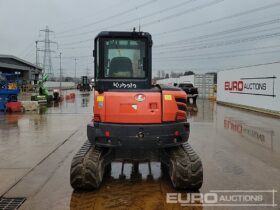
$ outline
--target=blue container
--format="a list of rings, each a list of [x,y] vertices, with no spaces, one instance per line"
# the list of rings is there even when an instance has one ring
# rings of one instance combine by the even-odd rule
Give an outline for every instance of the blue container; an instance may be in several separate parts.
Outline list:
[[[17,96],[19,92],[19,89],[9,90],[11,89],[0,89],[0,110],[2,110],[2,111],[6,109],[6,103],[12,101],[17,101]]]
[[[7,99],[6,95],[1,95],[0,93],[0,110],[2,110],[2,111],[6,109],[6,103],[8,102]]]

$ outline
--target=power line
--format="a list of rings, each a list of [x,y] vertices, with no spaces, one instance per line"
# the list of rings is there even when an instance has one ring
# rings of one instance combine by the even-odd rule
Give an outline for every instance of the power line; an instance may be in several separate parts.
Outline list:
[[[248,10],[252,12],[253,10],[254,12],[259,11],[264,9],[268,9],[268,7],[269,5],[266,5],[268,6],[258,8],[252,10]],[[271,6],[269,7],[274,7],[279,6],[279,3],[274,4],[270,5]],[[245,15],[245,12],[241,12],[243,13],[236,13],[239,14]],[[203,39],[210,38],[208,37],[202,37],[204,38],[200,38]],[[226,17],[232,17],[233,15],[229,16]],[[219,35],[215,35],[217,36],[221,35],[220,33]],[[92,40],[93,39],[89,40],[92,41]],[[82,42],[77,42],[80,43]],[[205,34],[204,36],[206,36]],[[212,36],[214,36],[213,34]],[[260,9],[261,8],[263,9]]]
[[[170,31],[160,32],[162,33],[153,34],[153,36],[163,35],[180,31],[188,29],[202,26],[207,25],[234,18],[250,14],[261,11],[276,7],[280,6],[280,3],[273,3],[275,4],[271,4],[248,10],[242,12],[216,19],[207,21],[197,24],[190,25],[185,27],[176,29]],[[71,42],[63,44],[61,44],[65,46],[79,44],[93,41],[92,37],[91,39],[88,39],[75,42]],[[114,25],[110,27],[118,26],[119,25]],[[161,18],[158,22],[162,22]],[[128,21],[124,22],[127,23]],[[95,32],[93,31],[92,31],[90,32]],[[97,31],[96,29],[95,31]]]
[[[27,58],[31,56],[32,55],[32,56],[36,54],[32,54],[33,53],[36,51],[32,48],[30,48],[28,52],[24,55],[21,57],[26,58]]]
[[[258,63],[246,65],[232,66],[212,67],[207,68],[195,67],[189,67],[189,69],[195,69],[195,71],[201,70],[202,71],[208,71],[206,70],[211,71],[209,70],[218,72],[221,71],[232,70],[246,68],[250,67],[263,66],[274,64],[276,64],[280,63],[280,61],[278,60],[276,61],[275,61],[264,63]]]
[[[64,50],[73,50],[77,49],[88,48],[92,49],[94,47],[90,46],[82,46],[78,47],[74,47],[62,48]]]
[[[110,16],[107,17],[101,20],[100,20],[87,24],[77,27],[67,30],[57,33],[58,34],[63,34],[74,30],[78,30],[84,28],[86,28],[93,25],[104,22],[108,20],[112,20],[114,18],[122,16],[128,13],[134,12],[133,11],[146,6],[157,1],[158,0],[150,0],[146,2],[138,5],[132,8],[130,8],[126,10],[120,12],[114,15]]]
[[[29,42],[31,43],[27,45],[21,53],[19,53],[20,56],[25,58],[26,57],[30,57],[31,52],[33,52],[34,48],[33,50],[34,41],[31,41],[33,42]],[[122,6],[120,3],[117,3],[115,4],[110,7],[109,8],[109,9],[112,8]],[[95,14],[98,14],[104,11],[105,9],[107,12],[108,8],[108,7],[107,7],[103,9],[98,11],[98,13],[95,13],[94,17],[95,16],[97,15]],[[75,20],[74,18],[72,21],[71,19],[71,23],[72,25],[74,19],[74,22]],[[60,23],[62,24],[57,24],[59,25],[66,24],[64,23]],[[69,23],[70,21],[66,22]],[[83,18],[85,18],[84,16]]]
[[[201,46],[196,48],[191,48],[188,50],[202,49],[207,48],[218,46],[233,44],[237,44],[245,42],[257,40],[274,37],[276,36],[280,36],[280,33],[276,33],[272,34],[268,34],[259,36],[247,37],[242,39],[232,40],[225,42],[211,43],[205,46]],[[84,55],[86,56],[74,56],[64,57],[62,58],[74,60],[76,58],[92,58],[92,56]],[[279,45],[272,45],[274,46],[269,46],[257,48],[249,49],[243,51],[248,51],[261,49],[265,49],[270,48],[279,47]],[[228,52],[219,52],[215,54],[223,54],[227,53],[240,52],[238,51],[232,51]],[[201,54],[203,55],[197,55],[181,57],[181,58],[185,58],[199,56],[203,56],[206,54]],[[173,52],[177,52],[186,51],[189,49],[181,49],[183,50],[178,50],[174,51]],[[156,54],[163,54],[172,52],[173,51],[165,51],[164,53],[153,53]],[[161,58],[167,60],[172,57],[168,57],[170,58]],[[271,51],[273,52],[268,52],[270,53],[277,52],[279,51]],[[208,58],[206,59],[210,59],[212,58]],[[154,59],[159,59],[157,58],[156,58]],[[211,55],[213,55],[212,53]],[[219,58],[218,56],[217,58]],[[213,59],[215,59],[214,57]]]
[[[70,56],[62,57],[60,58],[67,59],[75,60],[75,58],[92,58],[94,57],[87,55],[83,55],[85,56]],[[59,57],[55,56],[57,57],[52,57],[55,59],[59,59]]]
[[[238,17],[250,14],[261,11],[276,7],[280,6],[280,2],[272,4],[248,10],[234,14],[211,20],[202,22],[200,23],[187,26],[180,28],[175,29],[167,31],[160,32],[155,34],[152,35],[154,36],[160,36],[168,34],[173,33],[184,30],[193,28],[198,27],[215,23],[222,21],[227,20]]]
[[[180,57],[169,59],[165,57],[165,58],[158,57],[156,61],[177,61],[194,60],[206,60],[213,59],[230,58],[240,57],[251,56],[267,54],[278,53],[280,52],[280,50],[275,50],[273,51],[269,51],[256,53],[240,54],[233,55],[219,56],[200,57],[194,58]]]
[[[280,61],[272,61],[274,62],[265,63],[261,63],[246,65],[237,66],[225,67],[218,67],[220,68],[216,67],[212,69],[215,69],[218,71],[231,70],[246,68],[249,67],[264,66],[274,64],[280,63]]]
[[[83,43],[92,42],[95,40],[92,38],[84,40],[74,42],[62,43],[61,46],[66,46],[79,44]]]
[[[193,57],[204,56],[220,54],[232,53],[236,52],[240,52],[240,50],[235,50],[237,51],[220,52],[208,54],[202,54],[189,56],[181,57],[184,58]],[[248,51],[264,49],[279,47],[279,45],[271,45],[273,46],[269,46],[256,48],[243,50],[244,51]],[[72,59],[72,60],[76,57],[74,56],[72,57],[68,57],[65,59]],[[81,56],[84,58],[89,58],[93,56],[91,56]],[[173,57],[169,57],[167,58],[163,58],[161,59],[165,59],[167,60]],[[253,37],[247,37],[247,39],[250,38],[250,39]],[[255,34],[257,33],[255,32],[250,32]],[[171,52],[169,51],[164,51],[167,52]],[[267,30],[263,30],[261,31],[265,31]],[[178,47],[182,47],[182,46],[178,46]],[[207,47],[205,48],[209,48],[211,47]],[[244,42],[244,41],[245,40],[241,41]],[[183,46],[183,47],[187,47],[185,46]],[[228,44],[223,44],[226,45]],[[267,36],[266,34],[265,36]],[[157,54],[156,52],[155,54]],[[178,58],[177,56],[176,58]],[[157,59],[156,57],[155,59]]]
[[[156,23],[165,21],[170,19],[173,18],[180,17],[178,16],[184,15],[189,13],[194,12],[207,7],[223,2],[225,0],[215,0],[205,4],[201,5],[193,8],[182,11],[182,12],[167,16],[159,20],[154,21],[146,23],[147,24],[142,24],[142,26],[151,25]],[[88,39],[75,42],[70,42],[62,44],[64,46],[76,44],[84,43],[93,41],[92,37],[91,39]],[[131,20],[130,20],[123,23],[121,23],[110,26],[110,28],[117,26],[122,25],[126,23],[131,22]],[[87,33],[92,33],[98,30],[93,30],[95,31],[85,32]],[[83,35],[86,33],[84,32],[77,35]],[[103,29],[99,29],[99,30],[103,30],[109,27],[104,27]],[[133,19],[132,23],[134,21]]]
[[[192,46],[194,47],[188,46],[183,46],[186,47],[190,47],[176,50],[170,50],[162,52],[155,53],[155,54],[159,54],[174,53],[186,51],[202,49],[215,47],[226,46],[224,45],[240,44],[245,42],[249,42],[259,40],[272,38],[280,36],[280,32],[276,33],[270,34],[267,34],[256,36],[247,37],[239,39],[224,41],[211,43],[207,43],[202,45]]]
[[[280,29],[279,27],[272,27],[274,28],[270,28],[261,30],[253,31],[245,33],[238,34],[234,34],[226,36],[218,37],[213,37],[213,38],[195,41],[192,42],[196,43],[200,43],[218,40],[224,40],[230,38],[234,38],[250,35],[254,34],[253,35],[259,34],[265,32],[271,32],[276,30],[276,31]],[[183,45],[179,46],[182,47],[182,46]],[[170,45],[169,47],[171,47]]]
[[[60,38],[63,37],[71,37],[83,35],[91,33],[102,30],[109,28],[110,28],[123,25],[129,23],[136,21],[140,20],[139,19],[143,20],[151,17],[165,12],[168,11],[181,7],[185,5],[199,0],[190,0],[188,1],[180,2],[180,3],[164,9],[147,14],[146,15],[139,18],[130,19],[120,23],[112,25],[113,26],[104,27],[98,30],[92,30],[84,32],[68,35],[59,36]]]
[[[24,47],[24,50],[18,55],[22,56],[25,55],[28,50],[29,53],[30,49],[33,49],[34,45],[34,41],[33,41],[29,44],[28,45],[25,49]]]
[[[199,39],[203,39],[215,36],[219,36],[225,34],[235,33],[240,31],[252,29],[269,25],[274,24],[279,24],[280,22],[280,18],[276,18],[278,19],[274,19],[267,21],[253,24],[239,27],[231,29],[213,33],[194,37],[170,42],[155,46],[155,48],[165,46],[173,45],[177,43],[181,44]]]
[[[253,51],[267,49],[276,48],[280,47],[280,45],[271,45],[267,46],[261,47],[246,49],[238,50],[226,51],[211,53],[198,54],[194,55],[184,56],[177,57],[179,56],[173,57],[157,57],[159,58],[155,57],[154,59],[159,59],[157,58],[164,59],[170,59],[183,58],[181,59],[186,58],[191,58],[207,56],[220,55],[220,54],[225,55],[223,54],[237,53],[249,51]]]
[[[246,15],[263,10],[269,9],[270,8],[275,7],[280,5],[280,3],[274,3],[276,4],[272,4],[264,6],[249,10],[239,13],[228,16],[221,18],[209,21],[208,21],[198,24],[182,28],[184,29],[191,28],[189,27],[201,26],[203,25],[212,23],[217,22],[224,20],[229,19],[240,16],[245,15]],[[93,39],[87,39],[89,40],[77,41],[79,42],[68,43],[69,45],[76,44],[84,43],[86,42],[93,41]],[[169,33],[167,32],[162,32],[164,33],[160,33],[161,35],[164,34]],[[179,30],[173,30],[170,32],[174,32]],[[160,35],[159,34],[155,34],[155,36],[158,35]],[[181,27],[180,31],[182,29]]]
[[[202,43],[202,44],[206,42],[210,42],[220,40],[225,40],[225,39],[241,37],[242,38],[243,36],[261,34],[259,33],[268,32],[276,31],[280,30],[280,28],[278,27],[272,27],[274,28],[270,28],[256,31],[246,32],[248,33],[237,34],[227,35],[229,36],[216,37],[200,40],[193,40],[191,43],[193,44],[189,45],[182,45],[182,43],[178,43],[171,46],[164,46],[156,48],[156,50],[165,50],[178,49],[182,49],[186,47],[192,46],[192,45]]]
[[[208,39],[212,37],[206,37],[202,40],[196,40],[197,38],[197,36],[192,39],[193,38],[189,38],[186,40],[190,40],[192,44],[195,43],[195,44],[200,43],[212,41],[219,40],[221,40],[229,38],[235,38],[240,36],[251,35],[253,34],[254,35],[264,32],[270,32],[274,30],[279,30],[280,28],[278,27],[274,27],[270,28],[256,31],[246,32],[248,33],[237,34],[233,34],[228,36],[218,37],[213,37],[212,39]],[[162,50],[181,49],[187,46],[184,45],[183,46],[181,41],[171,46],[160,46],[162,45],[155,46],[155,49]],[[94,48],[91,46],[84,46],[80,47],[77,47],[63,48],[63,50],[74,50],[82,48],[86,48],[90,49]],[[219,35],[223,35],[221,34],[216,34]],[[230,30],[232,30],[231,28]],[[167,42],[166,44],[168,44]],[[186,45],[188,46],[190,45]]]
[[[236,66],[232,66],[212,67],[205,68],[197,67],[187,67],[190,69],[195,69],[195,71],[215,71],[219,72],[217,71],[231,70],[244,68],[251,67],[260,66],[269,65],[273,64],[280,63],[280,61],[275,61],[271,62],[265,63],[260,63],[245,65]]]
[[[56,25],[54,26],[58,26],[68,24],[70,23],[73,24],[73,22],[77,22],[78,19],[79,21],[86,18],[91,17],[91,18],[95,17],[99,14],[105,12],[103,11],[107,11],[116,7],[119,7],[124,6],[118,2],[119,3],[116,3],[112,5],[102,9],[99,9],[96,13],[94,10],[94,15],[90,14],[92,15],[83,16],[85,17],[74,18],[70,20],[59,23]],[[91,12],[92,14],[92,11]]]
[[[265,65],[269,65],[273,64],[280,63],[280,61],[273,61],[275,62],[263,63],[256,64],[246,65],[236,67],[232,67],[224,68],[224,70],[229,70],[238,69],[250,67],[261,66]]]
[[[163,18],[148,22],[149,23],[142,24],[142,26],[147,26],[152,25],[156,23],[162,22],[166,20],[172,19],[173,18],[177,18],[179,16],[194,12],[211,6],[222,2],[225,0],[215,0],[213,1],[212,1],[208,3],[202,5],[189,9],[185,10],[181,12],[164,17]]]

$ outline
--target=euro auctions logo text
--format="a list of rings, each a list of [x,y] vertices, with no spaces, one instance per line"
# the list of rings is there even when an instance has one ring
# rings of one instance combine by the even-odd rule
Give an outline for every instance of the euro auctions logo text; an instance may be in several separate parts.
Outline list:
[[[278,203],[275,203],[275,195],[277,191],[273,189],[271,190],[210,190],[209,192],[199,193],[200,192],[194,193],[166,193],[166,204],[178,204],[181,206],[204,206],[202,207],[212,206],[212,207],[216,206],[230,207],[228,206],[235,207],[276,207]]]
[[[224,86],[224,90],[229,91],[234,91],[243,92],[245,90],[264,90],[264,92],[267,88],[267,84],[264,82],[245,82],[241,80],[239,81],[225,81]]]
[[[269,76],[267,77],[258,77],[242,78],[234,80],[228,80],[224,81],[224,89],[225,93],[236,94],[241,94],[248,95],[276,97],[275,92],[275,84],[276,76]]]

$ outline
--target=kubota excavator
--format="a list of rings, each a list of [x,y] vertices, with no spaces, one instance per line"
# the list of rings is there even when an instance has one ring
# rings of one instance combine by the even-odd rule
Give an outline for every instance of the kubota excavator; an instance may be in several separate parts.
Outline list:
[[[72,160],[70,182],[74,189],[85,189],[89,190],[98,188],[102,181],[104,173],[110,166],[112,161],[131,161],[136,162],[159,161],[166,170],[174,187],[184,189],[197,190],[201,187],[203,180],[203,173],[201,160],[188,143],[190,128],[186,118],[186,110],[187,96],[185,92],[179,88],[160,85],[152,85],[152,38],[150,34],[145,32],[105,32],[99,33],[95,40],[94,53],[95,73],[94,112],[92,121],[87,127],[87,133],[88,139]]]

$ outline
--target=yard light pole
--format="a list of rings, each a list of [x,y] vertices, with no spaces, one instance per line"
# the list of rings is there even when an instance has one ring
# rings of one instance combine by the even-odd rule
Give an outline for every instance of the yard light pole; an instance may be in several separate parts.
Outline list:
[[[62,83],[61,84],[62,80],[61,82],[62,78],[62,74],[61,61],[61,53],[62,55],[61,51],[59,55],[60,61],[60,94],[61,96]]]
[[[38,49],[37,44],[38,46],[38,41],[35,41],[36,45],[36,66],[38,66]]]
[[[76,84],[76,69],[77,61],[76,63],[77,59],[75,57],[75,76],[74,80]]]

